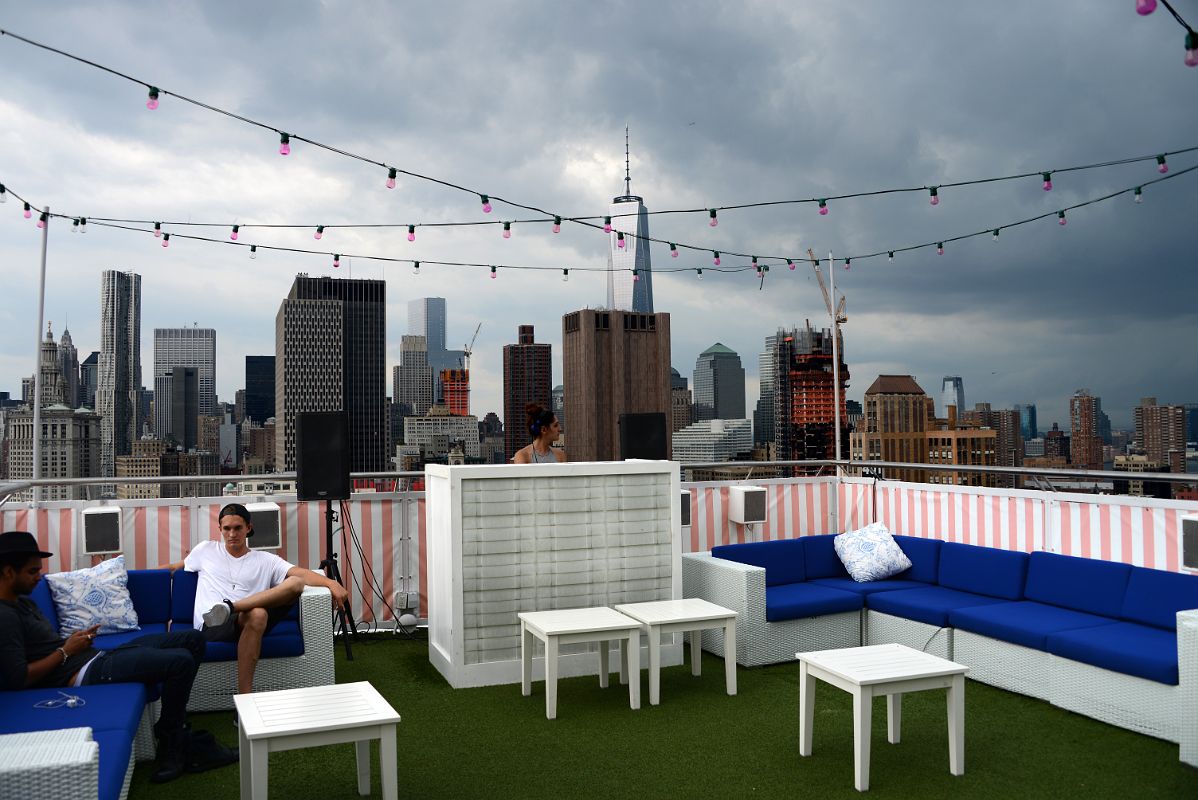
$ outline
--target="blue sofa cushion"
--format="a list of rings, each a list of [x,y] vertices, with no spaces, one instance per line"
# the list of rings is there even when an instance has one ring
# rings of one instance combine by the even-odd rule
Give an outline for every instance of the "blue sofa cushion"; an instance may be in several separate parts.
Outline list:
[[[827,534],[802,537],[804,552],[806,579],[850,577],[835,549],[835,534]]]
[[[1140,567],[1132,567],[1130,573],[1123,606],[1118,616],[1130,621],[1175,631],[1177,611],[1198,608],[1198,576],[1187,575]]]
[[[1125,564],[1045,552],[1030,553],[1024,595],[1026,599],[1093,614],[1117,618],[1122,610],[1130,566]]]
[[[801,539],[783,540],[727,545],[714,547],[711,552],[714,557],[765,568],[766,572],[766,585],[771,586],[801,582],[806,579],[803,544]]]
[[[165,623],[169,620],[171,591],[171,574],[169,570],[129,570],[128,574],[128,589],[142,629],[147,630],[147,623]]]
[[[939,572],[940,550],[943,541],[936,539],[932,539],[894,534],[894,540],[912,562],[912,567],[908,570],[895,576],[895,578],[906,579],[932,584],[937,583]]]
[[[862,582],[858,582],[850,578],[820,578],[809,581],[810,583],[865,595],[870,595],[874,593],[921,588],[926,588],[928,584],[918,581],[900,579],[896,577],[882,580]]]
[[[1047,648],[1050,653],[1113,671],[1172,685],[1178,684],[1177,633],[1134,623],[1122,622],[1109,625],[1058,632],[1047,636]]]
[[[940,627],[948,626],[949,613],[958,608],[986,605],[1007,602],[996,598],[960,591],[939,586],[925,586],[921,588],[900,591],[872,593],[868,596],[867,605],[870,609]]]
[[[0,734],[79,727],[90,727],[94,730],[123,731],[132,741],[147,699],[145,687],[137,683],[120,683],[61,689],[86,700],[84,705],[73,708],[62,706],[55,708],[34,708],[34,705],[44,700],[63,699],[58,688],[39,688],[0,692]]]
[[[1017,601],[955,610],[949,614],[949,622],[953,627],[1033,649],[1047,650],[1046,639],[1049,634],[1063,631],[1117,624],[1113,619],[1032,601]]]
[[[766,621],[774,622],[844,612],[860,610],[863,606],[863,595],[852,593],[810,583],[793,583],[779,586],[766,586]]]
[[[36,605],[57,632],[61,628],[54,605],[51,593],[48,585],[44,580],[40,580],[36,585],[29,597]]]
[[[261,648],[261,658],[290,657],[303,655],[303,639],[297,622],[293,620],[283,620],[263,638]],[[204,662],[232,661],[237,659],[236,642],[208,642],[206,646]],[[176,626],[175,630],[181,630],[183,626]],[[767,588],[767,609],[768,607],[768,590]]]
[[[96,648],[102,650],[109,650],[146,635],[167,632],[167,626],[165,622],[142,624],[140,630],[119,632],[97,636],[93,643]]]
[[[116,800],[120,797],[132,753],[133,736],[121,731],[92,731],[92,738],[99,744],[98,785],[98,800]]]
[[[951,542],[944,542],[941,547],[938,583],[943,587],[1010,600],[1022,600],[1028,557],[1025,553]]]

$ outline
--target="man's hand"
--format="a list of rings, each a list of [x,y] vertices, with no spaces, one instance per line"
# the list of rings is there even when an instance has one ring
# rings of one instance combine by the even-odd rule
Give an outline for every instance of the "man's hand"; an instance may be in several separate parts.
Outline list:
[[[63,644],[63,649],[69,655],[74,655],[82,652],[90,648],[100,626],[95,624],[94,626],[72,633]]]
[[[342,585],[334,581],[329,581],[329,588],[332,595],[333,604],[336,609],[341,610],[346,608],[349,600],[349,593]]]

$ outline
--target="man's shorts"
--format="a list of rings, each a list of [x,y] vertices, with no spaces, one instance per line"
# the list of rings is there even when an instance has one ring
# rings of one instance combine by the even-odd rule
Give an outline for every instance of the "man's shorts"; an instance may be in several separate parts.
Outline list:
[[[229,618],[222,625],[209,627],[206,623],[201,630],[207,642],[237,642],[240,632],[236,626],[237,614],[230,614]],[[267,634],[292,612],[296,604],[286,605],[286,606],[267,608],[268,620],[265,630]]]

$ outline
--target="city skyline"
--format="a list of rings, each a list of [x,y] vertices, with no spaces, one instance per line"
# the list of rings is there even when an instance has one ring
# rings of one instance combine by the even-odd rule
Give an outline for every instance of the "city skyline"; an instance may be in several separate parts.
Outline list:
[[[849,304],[844,334],[856,401],[876,374],[912,374],[931,392],[943,374],[964,377],[969,403],[1036,404],[1040,428],[1068,427],[1068,399],[1079,386],[1092,389],[1117,428],[1129,429],[1140,396],[1170,404],[1198,401],[1198,374],[1188,368],[1186,343],[1198,337],[1198,318],[1185,302],[1197,287],[1186,233],[1196,185],[1186,176],[1144,189],[1142,205],[1124,197],[1073,211],[1062,229],[1053,210],[1159,177],[1153,162],[1056,175],[1054,191],[1042,191],[1038,171],[1187,147],[1197,111],[1180,101],[1195,76],[1181,64],[1180,39],[1164,14],[1142,19],[1125,8],[1011,3],[997,21],[982,8],[808,8],[766,3],[696,15],[677,3],[642,9],[646,28],[628,34],[598,8],[548,16],[538,3],[455,15],[441,9],[384,10],[376,21],[354,20],[318,6],[239,10],[244,24],[230,30],[221,6],[167,9],[149,19],[137,5],[13,7],[6,27],[180,92],[416,171],[569,215],[601,215],[624,189],[623,127],[631,127],[631,170],[653,213],[687,207],[700,213],[653,216],[651,235],[726,251],[849,255],[933,241],[1046,212],[1053,219],[934,249],[854,262],[835,277]],[[104,268],[143,275],[142,350],[150,352],[154,327],[210,326],[222,337],[216,391],[227,402],[241,386],[244,355],[272,352],[271,309],[298,271],[388,280],[387,369],[398,364],[406,301],[440,295],[453,306],[445,346],[458,349],[483,322],[471,365],[472,408],[479,414],[502,408],[502,332],[530,323],[554,346],[554,374],[561,374],[561,316],[604,297],[608,235],[576,225],[518,224],[506,241],[493,226],[390,231],[331,229],[319,243],[306,231],[269,233],[242,227],[241,240],[349,253],[545,266],[541,273],[425,266],[420,270],[345,257],[338,272],[324,255],[262,253],[253,262],[238,248],[173,238],[168,249],[151,236],[98,228],[78,237],[51,222],[45,320],[67,322],[82,359],[100,346],[94,287]],[[296,141],[286,159],[270,137],[163,96],[159,110],[146,111],[144,90],[8,39],[0,43],[0,59],[12,77],[0,93],[18,161],[0,166],[0,182],[55,211],[144,219],[317,224],[489,221],[536,216],[500,203],[486,216],[473,198],[403,176],[391,192],[375,167],[350,162]],[[777,328],[827,324],[811,269],[773,268],[762,285],[749,273],[717,274],[708,254],[653,244],[654,310],[672,314],[672,364],[683,372],[717,338],[746,360],[746,406],[755,404],[759,378],[751,357]],[[16,267],[1,311],[14,333],[0,344],[0,388],[14,393],[33,369],[39,233],[13,200],[0,207],[0,256]],[[810,205],[723,211],[713,229],[704,208],[760,201],[820,197],[894,186],[925,186],[1016,172],[1037,176],[983,187],[942,188],[935,208],[926,193],[831,201],[825,218]],[[429,44],[477,43],[520,77],[499,92],[475,64],[433,66],[418,56]],[[401,87],[360,78],[394,68],[410,75]],[[631,36],[617,57],[602,42],[604,36]],[[1195,163],[1191,154],[1168,160],[1175,173]],[[1093,42],[1106,42],[1110,58],[1092,59]],[[704,280],[663,270],[704,268]],[[627,89],[616,97],[601,90],[614,79]],[[301,64],[283,54],[300,49],[313,55]],[[1067,30],[1046,48],[1043,30]],[[649,32],[666,28],[680,35],[665,41]],[[228,231],[198,229],[222,243]],[[522,63],[498,54],[529,52]]]

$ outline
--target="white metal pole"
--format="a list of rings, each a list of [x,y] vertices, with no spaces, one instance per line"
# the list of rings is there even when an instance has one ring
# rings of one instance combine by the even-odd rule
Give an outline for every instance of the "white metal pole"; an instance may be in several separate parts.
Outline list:
[[[32,432],[32,476],[35,481],[41,477],[41,458],[42,440],[40,427],[41,417],[41,402],[42,384],[40,360],[42,339],[42,329],[44,322],[45,284],[49,227],[50,225],[49,206],[44,208],[44,219],[40,266],[39,295],[37,327],[35,339],[35,364],[32,405],[33,409]],[[41,487],[34,487],[33,499],[35,504],[41,499]]]
[[[839,379],[839,324],[837,314],[837,297],[835,287],[835,269],[831,251],[829,251],[829,278],[831,298],[831,314],[833,345],[834,415],[835,430],[834,434],[835,448],[835,459],[839,460],[841,456],[840,392]],[[839,463],[836,468],[838,477],[842,472]]]

